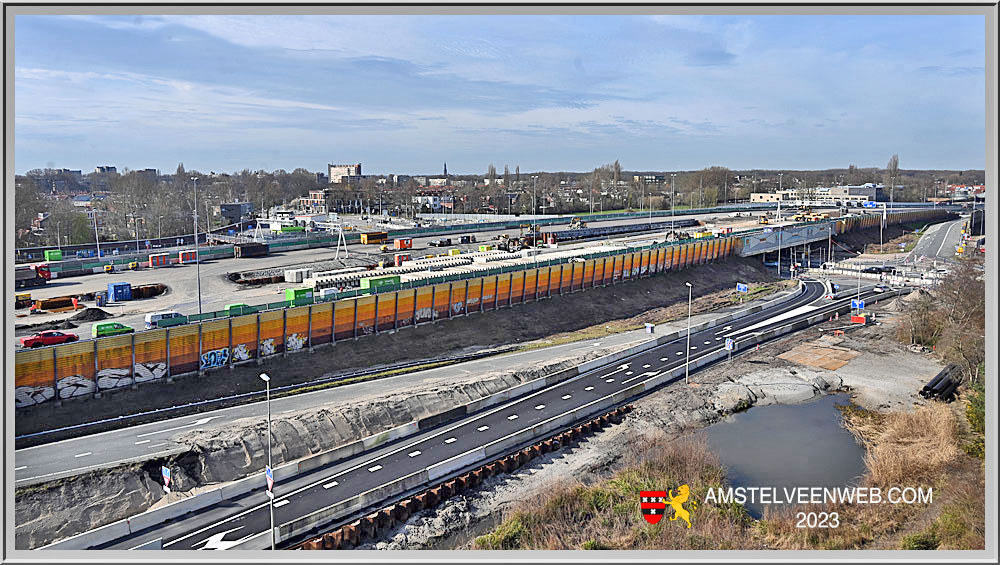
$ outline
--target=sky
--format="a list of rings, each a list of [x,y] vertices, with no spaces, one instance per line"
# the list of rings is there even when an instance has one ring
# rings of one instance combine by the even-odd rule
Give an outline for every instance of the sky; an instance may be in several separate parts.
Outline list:
[[[447,161],[450,174],[484,174],[490,163],[528,171],[587,171],[618,159],[626,170],[690,170],[716,165],[739,169],[818,169],[850,165],[883,167],[895,152],[903,169],[981,169],[985,167],[985,19],[981,16],[280,16],[249,15],[105,16],[15,16],[15,172],[47,167],[92,170],[100,164],[172,172],[181,161],[188,170],[232,172],[244,169],[324,171],[328,163],[362,163],[364,174],[437,173]]]

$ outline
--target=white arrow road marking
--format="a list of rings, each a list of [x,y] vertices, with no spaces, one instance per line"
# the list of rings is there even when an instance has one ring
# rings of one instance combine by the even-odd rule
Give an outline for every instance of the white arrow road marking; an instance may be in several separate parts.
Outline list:
[[[340,484],[336,481],[332,481],[332,482],[323,485],[323,489],[328,489],[336,486]]]
[[[718,335],[728,331],[731,330],[732,326],[725,326],[721,331],[717,332],[715,332],[715,335]]]
[[[226,534],[243,528],[243,525],[235,528],[218,533],[200,542],[197,542],[191,546],[194,547],[200,544],[204,544],[204,546],[198,549],[205,550],[225,550],[238,544],[252,536],[246,536],[237,540],[231,540],[227,541],[222,539]]]
[[[74,455],[75,458],[77,458],[91,455],[93,453],[91,452],[86,452],[82,453]]]
[[[206,417],[185,425],[158,431],[150,432],[144,434],[140,434],[134,437],[140,438],[153,435],[187,428],[200,425],[204,425],[212,420],[221,417],[219,416],[212,416],[210,417]]]
[[[620,384],[624,385],[631,381],[639,379],[645,377],[649,377],[658,375],[662,371],[649,371],[627,380],[624,381]]]
[[[607,377],[628,369],[630,365],[629,363],[628,363],[620,365],[615,371],[606,374],[600,377],[600,378]]]
[[[290,500],[286,498],[278,501],[274,503],[274,507],[277,508],[285,505],[291,502],[290,501]]]

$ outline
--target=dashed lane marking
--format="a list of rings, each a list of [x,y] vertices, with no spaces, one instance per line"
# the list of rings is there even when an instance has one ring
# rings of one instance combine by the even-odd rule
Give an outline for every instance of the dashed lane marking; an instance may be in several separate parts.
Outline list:
[[[605,382],[610,383],[614,382],[615,379],[614,378],[610,378],[605,381]]]
[[[408,454],[409,457],[415,457],[421,454],[421,452],[419,449]]]
[[[545,408],[545,406],[544,404],[540,404],[535,407],[536,410],[540,410]]]
[[[323,485],[324,490],[325,489],[329,489],[339,485],[339,482],[335,481],[333,481]]]
[[[518,418],[519,417],[515,414],[512,415],[507,417],[509,418],[506,419],[510,420],[514,420]]]
[[[489,428],[490,427],[485,425],[478,428],[477,427],[477,431],[482,432],[489,429]]]
[[[82,453],[74,455],[75,458],[78,458],[91,455],[93,453],[91,452],[86,452]]]
[[[454,442],[457,441],[456,438],[453,437],[451,438],[446,439],[444,443],[449,444]]]
[[[284,499],[282,500],[276,501],[273,506],[276,508],[283,506],[291,502],[290,501],[289,499]]]
[[[589,386],[584,389],[586,391],[590,391],[594,389],[594,387],[593,386]]]
[[[375,472],[383,468],[382,467],[381,465],[376,465],[367,469],[370,472]]]

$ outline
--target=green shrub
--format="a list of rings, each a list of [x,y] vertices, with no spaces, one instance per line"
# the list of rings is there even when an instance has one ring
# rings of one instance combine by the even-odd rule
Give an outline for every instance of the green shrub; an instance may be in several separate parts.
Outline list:
[[[932,530],[927,532],[917,533],[908,535],[903,538],[901,544],[901,549],[908,550],[936,550],[940,543],[936,535]]]

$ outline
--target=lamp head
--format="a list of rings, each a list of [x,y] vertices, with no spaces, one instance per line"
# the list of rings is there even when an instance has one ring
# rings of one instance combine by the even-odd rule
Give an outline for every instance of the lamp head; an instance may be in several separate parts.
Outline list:
[[[264,381],[265,382],[269,382],[270,378],[266,373],[262,373],[261,375],[260,373],[260,379]]]
[[[692,284],[689,282],[685,282],[685,285],[688,287],[692,287]]]

